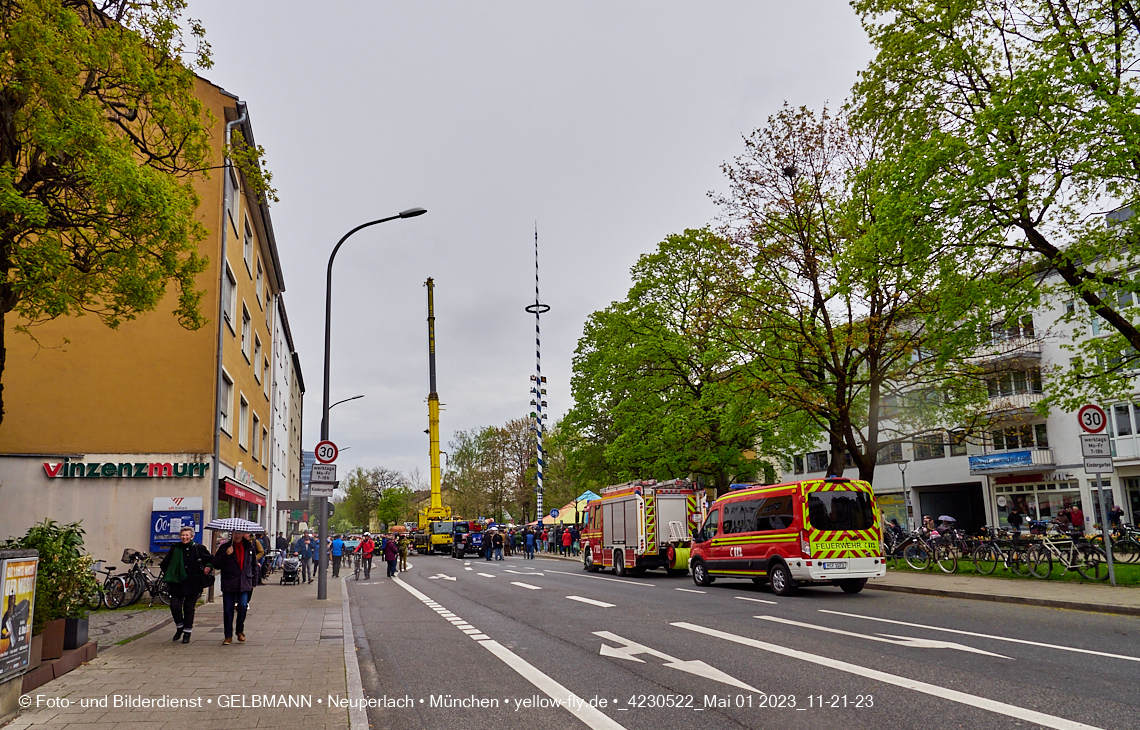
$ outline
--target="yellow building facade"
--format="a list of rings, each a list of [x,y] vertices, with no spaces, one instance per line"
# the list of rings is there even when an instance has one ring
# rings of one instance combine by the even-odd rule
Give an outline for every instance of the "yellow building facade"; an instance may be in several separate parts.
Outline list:
[[[199,77],[197,94],[216,121],[211,130],[212,174],[194,183],[201,200],[198,218],[209,233],[198,248],[209,263],[196,283],[205,293],[201,305],[209,323],[195,332],[182,328],[171,313],[178,300],[173,287],[156,309],[111,329],[92,316],[60,318],[34,328],[35,340],[12,330],[19,322],[6,321],[5,416],[0,432],[0,536],[22,535],[30,525],[47,517],[63,522],[83,520],[89,553],[113,562],[125,548],[153,550],[155,535],[169,534],[186,521],[207,521],[217,516],[239,516],[275,527],[270,481],[273,382],[272,365],[274,322],[284,281],[268,208],[257,199],[239,173],[225,166],[224,151],[228,131],[237,128],[252,145],[253,129],[243,103],[224,90]]]

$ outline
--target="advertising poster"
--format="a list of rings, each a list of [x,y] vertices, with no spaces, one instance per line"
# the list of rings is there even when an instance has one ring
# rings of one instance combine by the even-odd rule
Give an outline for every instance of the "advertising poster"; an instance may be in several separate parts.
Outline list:
[[[29,663],[31,648],[31,622],[34,605],[35,585],[38,557],[25,557],[0,561],[0,576],[2,591],[0,598],[0,678],[6,677],[26,667]]]
[[[203,511],[199,510],[173,510],[169,511],[152,511],[151,522],[152,527],[150,553],[166,552],[173,544],[180,542],[179,534],[182,527],[188,525],[194,528],[195,532],[194,542],[202,543]]]

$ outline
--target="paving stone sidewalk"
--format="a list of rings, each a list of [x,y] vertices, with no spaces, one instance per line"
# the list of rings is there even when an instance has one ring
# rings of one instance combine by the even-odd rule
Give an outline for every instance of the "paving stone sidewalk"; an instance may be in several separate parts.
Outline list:
[[[104,610],[91,614],[89,618],[89,639],[98,642],[99,652],[102,653],[116,646],[120,642],[134,638],[152,631],[165,624],[173,624],[169,607],[156,605],[153,609],[144,605],[110,610]]]
[[[222,608],[220,595],[215,603],[199,606],[191,644],[172,643],[173,627],[165,627],[100,655],[93,661],[29,694],[33,704],[4,729],[21,730],[27,728],[119,730],[207,730],[240,727],[300,727],[309,730],[348,728],[348,710],[327,706],[327,696],[347,698],[341,581],[329,579],[328,601],[316,601],[316,585],[289,586],[269,585],[255,589],[246,623],[247,642],[223,647]],[[116,697],[197,700],[198,707],[114,707]],[[271,701],[284,697],[309,702],[309,706],[266,707],[265,697]],[[38,697],[67,699],[69,707],[35,707]],[[82,706],[80,701],[107,698],[107,707]]]

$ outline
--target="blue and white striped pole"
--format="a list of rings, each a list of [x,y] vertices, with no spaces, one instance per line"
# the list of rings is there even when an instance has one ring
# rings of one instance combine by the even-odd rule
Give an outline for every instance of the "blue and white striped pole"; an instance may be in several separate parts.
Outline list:
[[[536,268],[535,285],[535,303],[526,307],[526,311],[536,314],[536,374],[532,376],[533,386],[530,390],[534,396],[531,402],[537,408],[532,414],[535,420],[536,448],[536,519],[541,520],[543,516],[543,497],[544,493],[543,476],[544,461],[543,442],[543,411],[545,390],[543,386],[545,380],[541,373],[541,352],[540,315],[548,311],[550,307],[540,302],[539,286],[538,234],[535,226],[535,264]]]

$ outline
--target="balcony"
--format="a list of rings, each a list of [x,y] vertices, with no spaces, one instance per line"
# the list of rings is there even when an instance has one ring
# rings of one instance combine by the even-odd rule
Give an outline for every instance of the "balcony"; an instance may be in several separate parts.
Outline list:
[[[1042,354],[1042,340],[1038,337],[1019,337],[993,339],[980,348],[977,355],[969,359],[972,364],[994,369],[1001,369],[1016,361],[1040,361]]]
[[[1020,415],[1033,413],[1037,404],[1045,397],[1042,393],[1023,393],[1010,395],[1001,395],[990,398],[988,412],[1015,415]]]
[[[1001,474],[1034,471],[1042,467],[1051,467],[1056,465],[1051,447],[1010,451],[997,452],[969,457],[970,475]]]

